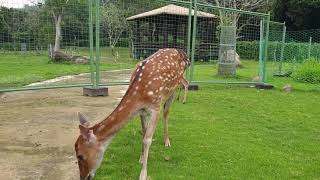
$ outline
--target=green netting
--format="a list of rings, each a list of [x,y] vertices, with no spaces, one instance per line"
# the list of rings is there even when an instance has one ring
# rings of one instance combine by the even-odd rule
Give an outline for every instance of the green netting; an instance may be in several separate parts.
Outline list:
[[[268,41],[268,29],[268,14],[264,14],[256,13],[234,9],[218,7],[207,3],[204,1],[200,1],[197,6],[199,17],[197,16],[195,52],[195,65],[193,73],[191,77],[192,81],[199,82],[226,83],[254,83],[258,81],[266,80],[265,61],[266,46]],[[200,17],[207,14],[210,17]],[[201,52],[198,48],[202,48]]]
[[[189,8],[188,4],[178,4],[161,1],[150,1],[149,4],[141,4],[140,0],[134,0],[129,3],[126,1],[110,1],[107,3],[101,3],[100,20],[100,33],[101,61],[107,63],[116,65],[122,69],[127,69],[131,67],[140,60],[144,59],[152,54],[162,48],[176,48],[185,50],[187,52],[189,42],[188,41],[188,37],[190,37],[188,30],[189,18]],[[115,82],[128,82],[132,69],[115,72],[114,73],[118,78],[103,78],[102,81],[104,83],[112,81]]]
[[[307,58],[313,58],[320,59],[320,30],[309,30],[305,31],[287,31],[286,34],[286,38],[285,59],[294,59],[298,62],[301,62]]]
[[[313,58],[316,59],[320,59],[320,30],[296,31],[287,31],[284,23],[270,22],[270,34],[268,52],[268,60],[273,62],[272,70],[272,74],[276,76],[290,76],[294,71],[296,66],[300,63],[307,59]]]
[[[89,59],[89,15],[88,0],[71,0],[67,1],[61,0],[17,0],[13,1],[9,0],[2,0],[0,3],[0,62],[0,89],[11,88],[57,86],[61,86],[66,85],[70,86],[86,84],[91,84],[90,74],[85,74],[77,79],[66,75],[85,73],[90,72]],[[50,79],[52,81],[34,83]],[[61,77],[58,79],[51,79]]]

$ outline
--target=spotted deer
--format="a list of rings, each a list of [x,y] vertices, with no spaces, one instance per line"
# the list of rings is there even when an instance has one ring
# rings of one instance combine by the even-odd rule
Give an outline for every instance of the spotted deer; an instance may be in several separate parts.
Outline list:
[[[135,115],[140,114],[143,136],[142,151],[140,157],[140,161],[142,168],[140,175],[140,180],[147,180],[147,165],[149,150],[152,142],[152,138],[159,118],[161,104],[163,103],[164,129],[164,143],[166,147],[170,146],[168,130],[168,122],[169,110],[174,98],[174,94],[177,88],[182,82],[185,69],[190,64],[186,55],[182,50],[172,49],[161,49],[137,65],[136,69],[132,75],[128,88],[125,94],[119,104],[111,114],[99,123],[91,127],[85,117],[79,113],[80,126],[79,124],[80,134],[75,144],[75,150],[80,172],[80,180],[89,180],[93,178],[102,161],[104,153],[111,141],[118,131],[122,129]]]

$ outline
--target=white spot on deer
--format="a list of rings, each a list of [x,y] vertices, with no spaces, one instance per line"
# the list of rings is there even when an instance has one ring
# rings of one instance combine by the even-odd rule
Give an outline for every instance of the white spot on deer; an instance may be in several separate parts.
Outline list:
[[[142,69],[145,69],[145,66],[143,66]]]
[[[158,89],[161,91],[164,89],[162,86]]]
[[[150,96],[152,96],[154,94],[153,91],[149,91],[148,94]]]
[[[123,106],[120,106],[118,110],[119,111],[121,111],[123,108]]]
[[[135,89],[138,90],[139,88],[139,86],[136,86]]]
[[[137,93],[137,91],[135,91],[134,90],[133,95],[136,95]]]
[[[138,65],[141,66],[142,66],[142,62]]]
[[[148,83],[149,85],[152,84],[152,81],[149,81]]]
[[[140,78],[143,74],[144,73],[140,73],[139,77],[140,75]]]
[[[138,79],[139,83],[142,79],[140,78]]]

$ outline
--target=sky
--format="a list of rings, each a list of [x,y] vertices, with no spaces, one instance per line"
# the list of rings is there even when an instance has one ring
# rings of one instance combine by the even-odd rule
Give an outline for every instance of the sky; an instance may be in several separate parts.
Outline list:
[[[16,8],[20,8],[24,7],[25,4],[32,5],[30,4],[35,4],[33,3],[40,1],[38,0],[0,0],[0,6],[12,7]]]

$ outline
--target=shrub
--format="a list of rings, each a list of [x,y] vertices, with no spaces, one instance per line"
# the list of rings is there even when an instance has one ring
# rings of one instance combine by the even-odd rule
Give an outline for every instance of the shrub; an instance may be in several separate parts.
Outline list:
[[[296,81],[310,83],[320,83],[320,63],[315,59],[307,59],[300,65],[294,73],[293,77]]]

